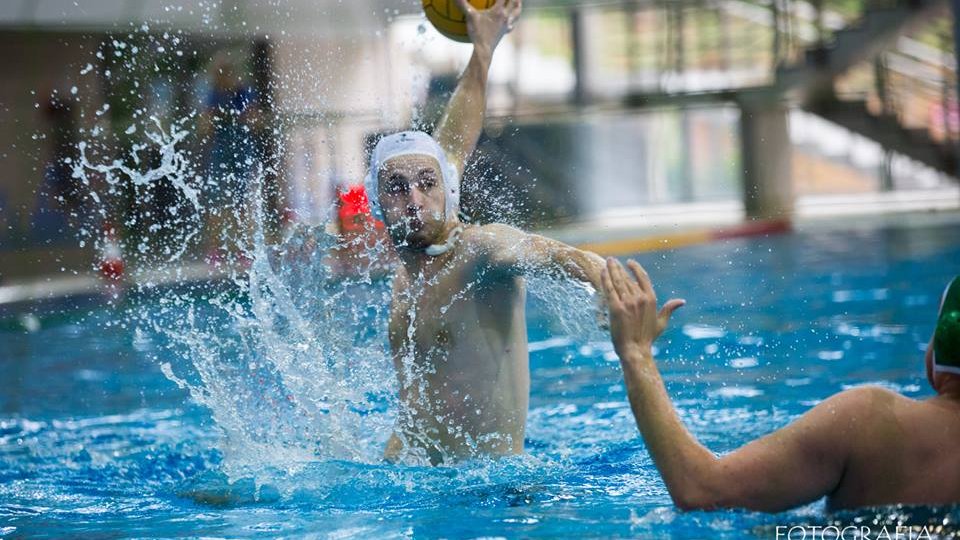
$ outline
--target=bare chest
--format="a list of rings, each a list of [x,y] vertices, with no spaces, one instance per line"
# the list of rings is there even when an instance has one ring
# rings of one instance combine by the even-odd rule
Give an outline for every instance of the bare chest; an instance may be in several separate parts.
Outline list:
[[[390,332],[392,344],[407,349],[413,347],[422,354],[434,349],[448,350],[455,345],[492,310],[496,310],[499,300],[496,294],[491,295],[489,289],[478,281],[474,282],[456,271],[448,275],[419,284],[413,282],[407,290],[395,290],[391,307]]]

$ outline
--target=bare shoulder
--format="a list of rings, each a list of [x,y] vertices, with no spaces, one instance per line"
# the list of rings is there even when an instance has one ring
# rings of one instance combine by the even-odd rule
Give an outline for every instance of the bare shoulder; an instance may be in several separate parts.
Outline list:
[[[864,385],[845,390],[832,396],[821,403],[814,409],[823,409],[831,414],[841,413],[846,417],[862,414],[873,416],[887,412],[891,412],[893,407],[900,403],[906,403],[914,401],[882,386]]]
[[[509,277],[520,274],[520,270],[517,264],[523,252],[529,248],[527,240],[532,236],[512,226],[499,223],[472,226],[465,229],[462,235],[462,239],[478,268],[484,270],[489,278],[494,279],[498,277]]]
[[[884,413],[882,411],[892,409],[891,405],[898,395],[884,388],[873,386],[864,386],[850,389],[833,395],[819,403],[800,417],[796,423],[800,430],[809,434],[817,433],[832,434],[838,431],[862,430]]]
[[[500,254],[505,250],[522,242],[528,235],[519,229],[500,223],[470,226],[464,229],[461,238],[464,243],[475,249],[479,253],[486,253],[494,256]]]
[[[524,235],[525,233],[519,229],[502,223],[490,223],[492,224],[476,225],[470,226],[465,228],[462,234],[462,238],[466,241],[473,243],[494,244],[506,238],[515,238],[519,235]]]
[[[887,400],[902,397],[897,393],[885,387],[874,385],[864,385],[851,388],[832,396],[840,402],[845,403],[850,403],[851,405],[872,402],[876,400]]]
[[[824,428],[824,432],[836,435],[843,435],[852,440],[860,436],[869,437],[883,431],[896,422],[896,411],[904,406],[910,406],[916,402],[886,388],[878,386],[861,386],[846,390],[834,395],[820,403],[805,415],[813,426]]]
[[[488,224],[476,226],[475,229],[486,232],[488,234],[513,234],[522,233],[521,229],[502,223],[491,223]]]

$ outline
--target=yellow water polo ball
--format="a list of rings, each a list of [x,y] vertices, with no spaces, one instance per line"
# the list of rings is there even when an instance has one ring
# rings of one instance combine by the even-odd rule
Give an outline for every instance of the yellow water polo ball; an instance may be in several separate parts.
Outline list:
[[[466,43],[470,41],[467,30],[465,15],[459,8],[455,0],[422,0],[422,6],[427,18],[440,33],[453,40]],[[478,9],[486,9],[492,7],[496,0],[468,0],[470,5]]]

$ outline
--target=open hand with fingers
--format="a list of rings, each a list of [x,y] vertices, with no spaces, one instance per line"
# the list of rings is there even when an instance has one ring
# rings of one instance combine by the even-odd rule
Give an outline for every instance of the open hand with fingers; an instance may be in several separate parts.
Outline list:
[[[628,262],[633,278],[629,276],[622,264],[612,258],[608,258],[602,277],[603,286],[610,313],[610,330],[615,349],[622,362],[639,356],[652,358],[651,350],[653,342],[664,332],[674,311],[685,304],[684,300],[672,299],[665,303],[661,310],[657,313],[657,298],[648,274],[639,264],[632,260]]]
[[[456,0],[457,5],[466,16],[467,27],[468,33],[475,48],[492,55],[494,50],[504,35],[512,30],[522,10],[522,0],[496,0],[493,6],[487,9],[479,10],[475,8],[466,0]]]

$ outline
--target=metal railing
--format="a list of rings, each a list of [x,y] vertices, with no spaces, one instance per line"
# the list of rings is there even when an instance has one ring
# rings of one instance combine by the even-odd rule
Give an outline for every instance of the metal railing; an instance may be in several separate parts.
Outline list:
[[[778,69],[807,61],[823,54],[841,32],[870,22],[865,17],[908,5],[909,0],[685,0],[666,1],[615,0],[592,2],[546,2],[530,9],[521,26],[523,47],[534,47],[542,56],[558,57],[570,62],[573,70],[586,69],[590,84],[589,92],[599,97],[628,93],[684,93],[727,90],[772,84]]]

